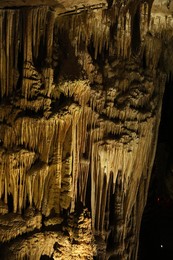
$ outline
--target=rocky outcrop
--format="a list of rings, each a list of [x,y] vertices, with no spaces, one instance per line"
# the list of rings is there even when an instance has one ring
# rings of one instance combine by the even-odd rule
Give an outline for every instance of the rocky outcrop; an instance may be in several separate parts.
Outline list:
[[[33,233],[29,233],[26,237],[22,237],[17,240],[13,243],[9,243],[4,249],[1,256],[5,259],[22,259],[26,258],[33,259],[43,259],[40,257],[49,257],[52,259],[93,259],[93,254],[97,253],[94,244],[94,239],[91,230],[91,220],[88,213],[85,209],[84,212],[78,216],[74,215],[74,214],[69,217],[63,230],[49,231],[40,232],[36,231]]]
[[[111,1],[97,1],[70,9],[66,1],[61,1],[61,9],[46,2],[43,6],[14,8],[11,0],[9,8],[0,10],[0,62],[1,95],[0,114],[0,151],[1,155],[0,162],[0,239],[3,244],[0,249],[5,259],[39,259],[45,255],[57,259],[91,259],[95,256],[99,259],[136,259],[141,218],[146,201],[157,141],[163,93],[166,79],[166,66],[161,67],[159,62],[164,61],[164,40],[169,38],[168,33],[172,22],[162,22],[162,30],[158,32],[157,19],[153,15],[150,22],[151,2],[143,4],[136,0],[134,6],[130,1],[125,5]],[[5,241],[10,241],[7,247]]]

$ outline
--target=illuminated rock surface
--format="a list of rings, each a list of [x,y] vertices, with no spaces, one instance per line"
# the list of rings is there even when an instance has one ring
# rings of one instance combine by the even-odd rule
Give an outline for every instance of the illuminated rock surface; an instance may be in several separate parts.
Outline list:
[[[93,259],[94,255],[97,259],[136,259],[141,218],[146,201],[152,167],[154,161],[163,95],[167,74],[173,70],[173,63],[169,57],[171,52],[172,20],[165,5],[154,5],[152,14],[150,18],[152,1],[143,4],[136,0],[134,4],[130,1],[123,5],[118,1],[84,1],[60,1],[0,1],[0,94],[1,98],[0,113],[0,237],[1,244],[0,253],[3,259],[38,259],[46,255],[55,259]],[[165,40],[169,47],[164,51]],[[169,14],[165,19],[164,11]]]

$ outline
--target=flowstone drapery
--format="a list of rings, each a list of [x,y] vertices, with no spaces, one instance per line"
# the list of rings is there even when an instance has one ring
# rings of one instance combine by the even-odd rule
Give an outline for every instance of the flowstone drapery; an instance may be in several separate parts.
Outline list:
[[[0,235],[2,259],[38,259],[42,256],[46,255],[55,259],[110,259],[136,259],[141,218],[146,201],[151,172],[156,148],[162,101],[166,77],[159,64],[163,53],[163,32],[166,38],[172,21],[162,21],[162,31],[158,31],[156,18],[150,16],[152,1],[142,3],[136,0],[134,4],[130,1],[123,5],[120,1],[95,1],[92,5],[89,0],[86,6],[77,4],[75,8],[70,7],[62,1],[36,5],[26,2],[14,7],[14,2],[6,3],[0,10],[0,124]]]

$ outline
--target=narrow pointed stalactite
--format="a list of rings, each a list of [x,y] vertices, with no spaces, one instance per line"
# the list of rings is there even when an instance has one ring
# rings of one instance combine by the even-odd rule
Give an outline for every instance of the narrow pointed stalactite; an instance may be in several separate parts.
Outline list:
[[[24,60],[25,64],[27,62],[31,64],[32,64],[33,60],[32,51],[32,45],[33,39],[32,28],[31,24],[32,26],[33,14],[33,13],[31,9],[27,9],[25,14],[26,18],[25,23],[24,21],[24,26],[25,32],[23,42],[24,40]],[[26,76],[27,78],[27,75],[23,75]]]
[[[21,37],[20,33],[17,37],[16,32],[17,32],[19,27],[18,26],[19,13],[18,11],[14,12],[13,10],[0,10],[0,17],[1,17],[0,21],[1,21],[0,25],[1,45],[1,64],[0,68],[1,86],[1,97],[10,95],[16,87],[16,83],[18,79],[17,63],[18,59],[18,51],[14,53],[13,42],[15,42],[16,49],[17,48],[19,48],[19,44]],[[14,22],[16,23],[16,27],[14,29]]]

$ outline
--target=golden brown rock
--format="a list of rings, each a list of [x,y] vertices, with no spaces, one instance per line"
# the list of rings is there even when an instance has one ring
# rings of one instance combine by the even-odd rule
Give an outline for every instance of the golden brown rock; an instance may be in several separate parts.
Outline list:
[[[39,259],[44,255],[57,259],[91,259],[96,256],[100,259],[107,259],[111,256],[115,258],[132,260],[136,259],[141,218],[146,201],[157,141],[163,95],[166,78],[165,72],[159,67],[161,59],[169,56],[169,49],[164,53],[164,39],[168,39],[168,24],[172,31],[171,21],[167,24],[161,19],[162,28],[158,31],[157,18],[154,13],[149,24],[150,10],[152,1],[147,3],[135,2],[138,7],[132,10],[132,1],[127,2],[125,6],[117,1],[93,1],[86,1],[84,7],[82,1],[43,1],[39,2],[19,1],[16,5],[21,8],[14,8],[14,1],[1,2],[0,6],[9,8],[0,10],[0,94],[1,98],[0,111],[0,215],[0,240],[5,248],[2,259]],[[138,36],[133,34],[137,28]],[[5,242],[11,240],[8,247]]]

